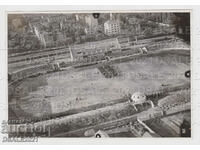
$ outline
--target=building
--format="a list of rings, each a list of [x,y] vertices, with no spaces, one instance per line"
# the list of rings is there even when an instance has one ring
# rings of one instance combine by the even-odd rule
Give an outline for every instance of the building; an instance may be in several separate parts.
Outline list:
[[[82,60],[86,57],[95,56],[100,56],[100,57],[106,53],[112,48],[119,48],[119,44],[117,39],[115,38],[111,38],[113,39],[108,39],[99,41],[86,43],[74,45],[69,47],[71,59],[71,61]]]
[[[131,97],[131,102],[136,103],[141,103],[146,101],[146,97],[145,94],[144,94],[140,92],[138,92],[134,93]]]
[[[105,22],[104,25],[104,30],[105,34],[109,36],[113,35],[117,35],[121,33],[120,24],[121,23],[117,20],[109,20]]]
[[[87,25],[87,28],[85,28],[85,33],[88,34],[95,34],[97,32],[98,28],[98,20],[93,17],[92,15],[89,15],[85,17],[85,21]]]

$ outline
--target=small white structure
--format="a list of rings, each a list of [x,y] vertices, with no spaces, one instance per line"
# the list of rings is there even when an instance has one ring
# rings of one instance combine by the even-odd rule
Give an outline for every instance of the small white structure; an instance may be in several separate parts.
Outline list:
[[[148,51],[146,47],[143,47],[142,50],[144,54],[145,52],[145,55]]]
[[[130,103],[131,102],[135,104],[137,104],[142,103],[146,101],[146,98],[145,94],[144,94],[140,92],[135,92],[137,93],[134,93],[131,97]]]
[[[147,54],[148,51],[146,47],[141,47],[143,48],[139,48],[139,49],[142,55],[143,54]]]
[[[133,106],[137,112],[138,110],[136,107],[137,104],[142,105],[144,104],[142,103],[146,103],[145,102],[150,104],[152,107],[153,109],[154,105],[153,102],[151,100],[147,100],[146,95],[145,94],[140,92],[137,92],[132,95],[130,100],[128,101],[132,104],[130,105],[134,105]]]
[[[100,130],[99,131],[95,133],[94,137],[97,138],[106,138],[110,136],[105,132]]]

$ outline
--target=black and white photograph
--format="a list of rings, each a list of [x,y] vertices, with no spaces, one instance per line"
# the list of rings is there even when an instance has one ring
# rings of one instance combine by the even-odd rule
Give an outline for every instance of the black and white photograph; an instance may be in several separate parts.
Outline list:
[[[191,138],[191,75],[191,11],[145,11],[141,12],[127,11],[74,11],[72,12],[9,12],[7,15],[7,45],[8,49],[7,53],[8,98],[8,121],[6,122],[9,126],[9,137],[51,137],[74,138],[150,138],[170,138],[174,137],[183,138]]]

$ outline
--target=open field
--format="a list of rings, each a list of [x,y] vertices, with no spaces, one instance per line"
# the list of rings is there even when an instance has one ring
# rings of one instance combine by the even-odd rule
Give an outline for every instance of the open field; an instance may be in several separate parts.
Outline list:
[[[182,85],[188,83],[189,81],[184,75],[185,71],[190,69],[187,55],[183,55],[169,54],[165,53],[165,54],[154,56],[138,58],[131,61],[120,63],[111,64],[119,71],[119,75],[112,78],[106,78],[96,67],[83,69],[73,69],[55,73],[47,74],[41,77],[30,78],[26,79],[17,87],[24,92],[18,94],[20,98],[16,100],[22,110],[32,116],[39,117],[48,114],[60,113],[62,112],[89,106],[102,103],[106,103],[116,99],[117,100],[127,95],[138,91],[143,92],[146,94],[153,93],[157,91],[165,88],[169,88],[178,85]],[[26,89],[25,92],[21,89]]]

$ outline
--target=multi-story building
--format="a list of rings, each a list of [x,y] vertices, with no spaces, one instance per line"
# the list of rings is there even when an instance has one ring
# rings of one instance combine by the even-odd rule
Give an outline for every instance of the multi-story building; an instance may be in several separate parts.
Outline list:
[[[117,20],[109,20],[105,22],[104,25],[104,30],[105,34],[109,36],[113,35],[117,35],[121,33],[120,24],[121,23]]]

